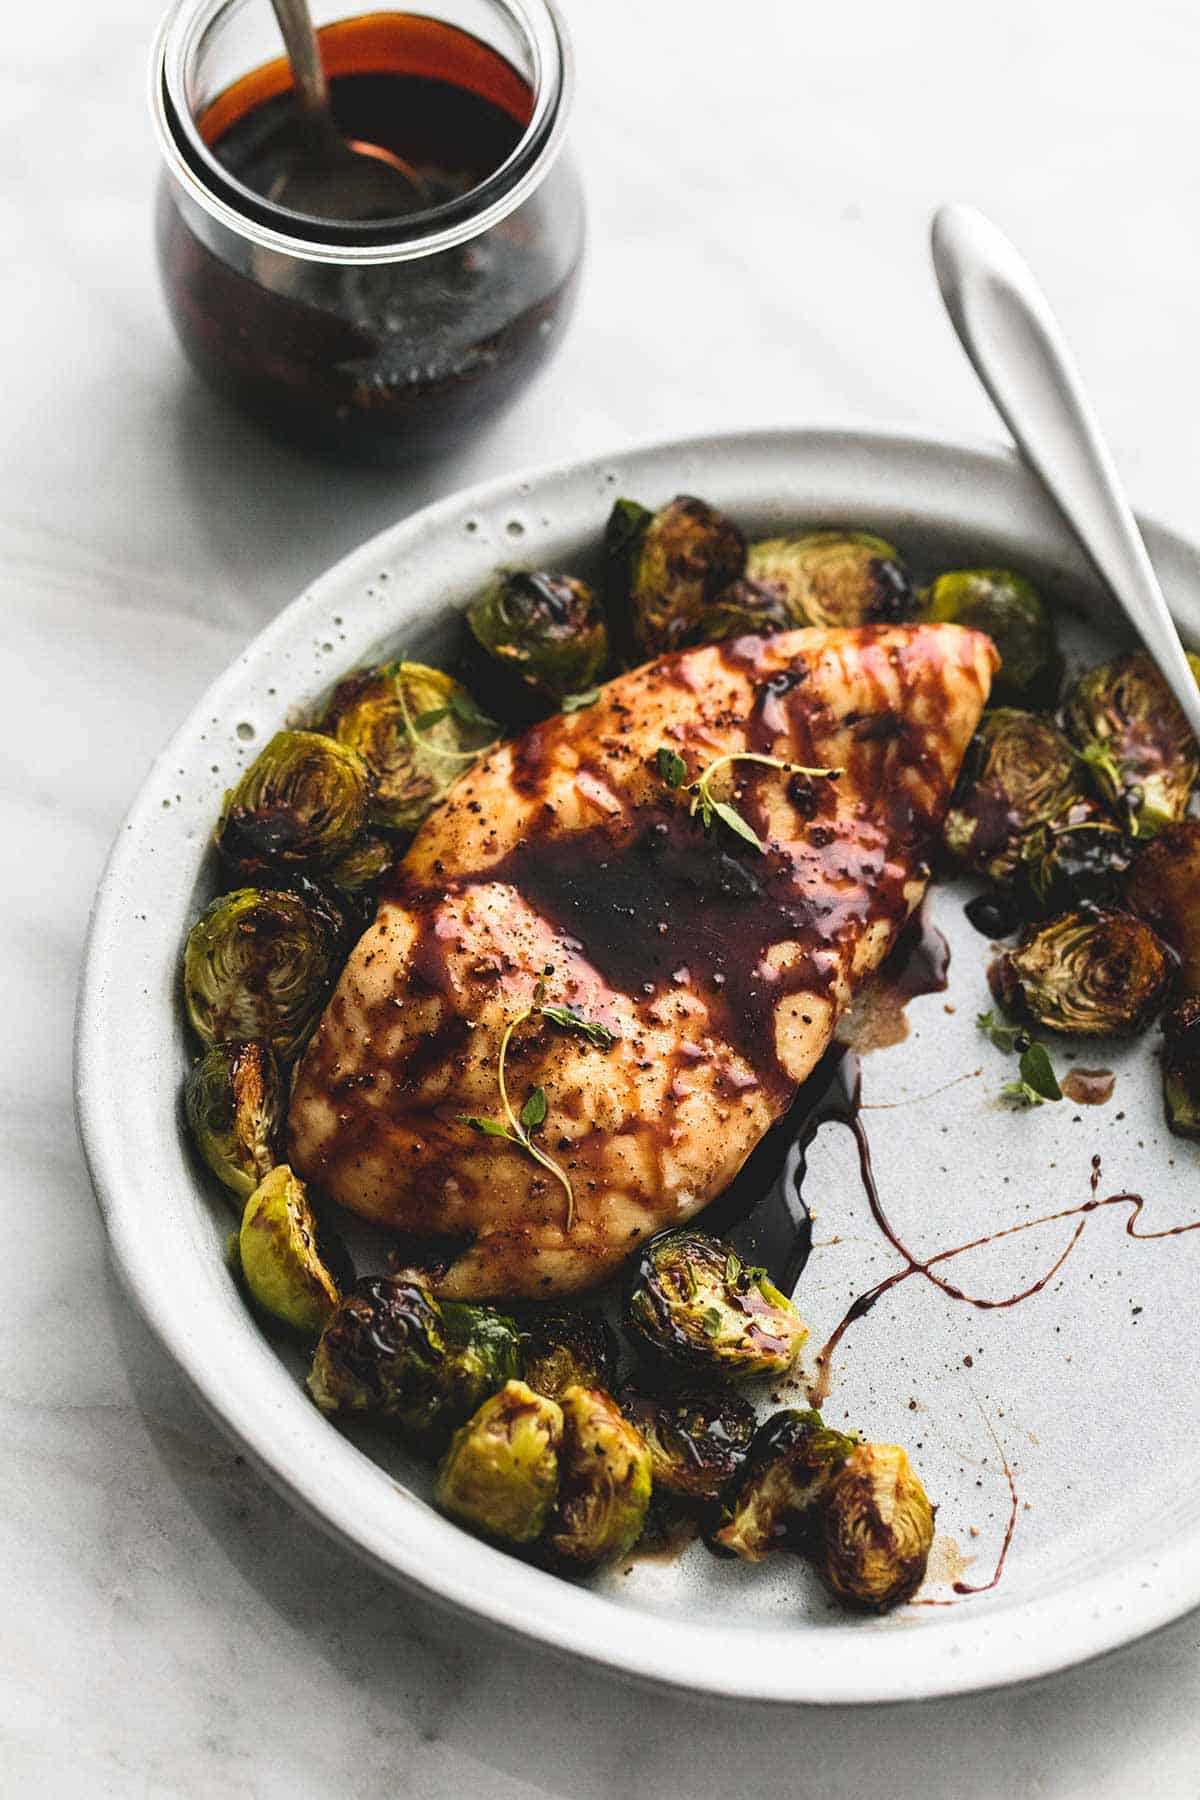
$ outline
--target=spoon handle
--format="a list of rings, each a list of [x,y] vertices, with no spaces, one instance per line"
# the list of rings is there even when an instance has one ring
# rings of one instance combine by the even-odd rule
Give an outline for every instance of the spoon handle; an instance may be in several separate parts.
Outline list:
[[[1176,697],[1194,733],[1200,738],[1200,693],[1115,468],[1056,320],[1030,269],[1008,239],[983,215],[971,207],[951,204],[935,214],[932,230],[933,261],[944,302],[966,353],[1022,452],[1041,478],[1095,566],[1120,603]]]
[[[328,87],[316,32],[306,0],[271,0],[291,69],[296,94],[304,115],[311,124],[327,128],[330,120]]]

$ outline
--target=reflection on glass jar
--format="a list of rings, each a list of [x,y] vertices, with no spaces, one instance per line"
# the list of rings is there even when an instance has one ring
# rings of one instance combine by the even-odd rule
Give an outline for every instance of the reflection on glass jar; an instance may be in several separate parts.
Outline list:
[[[395,152],[420,178],[413,211],[367,222],[310,217],[271,198],[303,147],[291,85],[268,0],[180,0],[164,26],[155,59],[153,101],[166,167],[157,207],[159,256],[168,304],[184,349],[206,381],[286,437],[359,461],[398,462],[451,449],[513,400],[560,341],[571,311],[584,239],[583,203],[577,177],[561,149],[570,89],[569,53],[562,25],[547,0],[444,0],[437,18],[400,13],[357,14],[317,0],[314,10],[334,115],[341,136]]]

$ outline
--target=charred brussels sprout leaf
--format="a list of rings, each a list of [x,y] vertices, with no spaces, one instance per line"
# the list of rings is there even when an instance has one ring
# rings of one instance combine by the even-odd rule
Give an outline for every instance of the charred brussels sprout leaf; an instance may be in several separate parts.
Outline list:
[[[318,1252],[316,1222],[306,1197],[304,1185],[285,1163],[272,1170],[251,1195],[246,1205],[238,1240],[241,1277],[255,1302],[275,1320],[306,1336],[316,1338],[331,1317],[339,1300],[337,1285]]]
[[[856,1606],[881,1612],[909,1598],[923,1579],[933,1538],[935,1513],[903,1448],[891,1445],[859,1444],[850,1453],[828,1488],[821,1511],[817,1566],[834,1594]]]
[[[1115,807],[1134,837],[1147,838],[1183,816],[1200,771],[1200,750],[1175,699],[1149,657],[1140,653],[1118,657],[1083,674],[1063,700],[1063,723],[1101,797]]]
[[[741,578],[731,584],[700,613],[696,636],[701,643],[719,642],[745,635],[769,635],[792,628],[796,622],[786,601],[774,588]]]
[[[945,844],[957,861],[1003,885],[1019,871],[1024,841],[1039,828],[1050,832],[1069,822],[1086,798],[1078,763],[1069,743],[1048,718],[1020,709],[1000,708],[987,712],[966,753],[944,829]]]
[[[803,1549],[810,1540],[817,1504],[858,1442],[857,1438],[825,1426],[819,1412],[785,1408],[759,1426],[734,1485],[723,1501],[719,1522],[708,1542],[719,1553],[757,1562],[776,1549]]]
[[[1164,1043],[1162,1057],[1164,1109],[1169,1127],[1177,1135],[1200,1140],[1200,996],[1190,995],[1164,1015],[1162,1025]]]
[[[283,1131],[285,1096],[277,1062],[268,1042],[254,1041],[212,1045],[190,1071],[184,1090],[186,1116],[193,1141],[213,1174],[244,1201],[275,1165]]]
[[[572,1385],[607,1389],[614,1379],[618,1350],[615,1335],[602,1314],[594,1309],[553,1309],[528,1322],[521,1333],[521,1350],[524,1378],[533,1389],[556,1400]]]
[[[373,835],[364,835],[346,854],[324,872],[327,879],[345,893],[357,895],[371,888],[393,865],[396,859],[396,848],[384,839]]]
[[[467,621],[472,640],[490,663],[490,673],[502,676],[501,689],[516,690],[516,703],[509,709],[519,718],[532,709],[544,712],[560,706],[566,697],[591,687],[608,658],[607,624],[599,600],[588,585],[570,576],[538,572],[502,573],[469,607]]]
[[[216,834],[220,854],[230,863],[250,873],[272,866],[325,867],[348,854],[365,822],[371,786],[367,765],[355,751],[319,733],[304,731],[277,732],[227,796]]]
[[[921,615],[931,621],[955,623],[980,630],[992,638],[1002,661],[991,690],[994,704],[1045,709],[1054,706],[1062,679],[1063,663],[1052,618],[1033,587],[1024,577],[1005,569],[981,569],[944,573],[919,595]]]
[[[558,1492],[558,1449],[563,1433],[563,1416],[558,1405],[517,1380],[511,1380],[487,1400],[455,1434],[438,1469],[436,1496],[440,1508],[480,1532],[509,1543],[530,1544],[541,1536]]]
[[[1200,821],[1189,819],[1167,827],[1139,852],[1128,874],[1124,896],[1132,909],[1149,922],[1180,958],[1180,984],[1185,993],[1200,993]]]
[[[747,552],[746,579],[773,591],[786,604],[793,624],[829,627],[854,627],[876,623],[895,623],[910,616],[916,603],[911,579],[895,548],[882,539],[867,533],[826,530],[781,537],[752,544]]]
[[[584,1571],[625,1554],[638,1539],[645,1523],[652,1490],[651,1455],[638,1430],[626,1419],[611,1396],[602,1390],[573,1384],[561,1397],[563,1433],[559,1456],[559,1488],[556,1506],[544,1542],[550,1561]]]
[[[654,1395],[627,1388],[621,1395],[621,1409],[639,1431],[649,1449],[655,1493],[666,1492],[687,1499],[711,1499],[716,1497],[740,1468],[749,1449],[755,1428],[755,1412],[746,1400],[729,1390],[685,1390]]]
[[[247,887],[220,896],[211,903],[189,932],[184,957],[185,1000],[190,1021],[199,1038],[207,1044],[254,1039],[268,1040],[285,1063],[298,1053],[318,1016],[337,969],[340,919],[315,901],[291,890]]]
[[[375,787],[368,815],[373,826],[399,831],[414,831],[458,777],[496,737],[494,723],[479,711],[467,690],[441,671],[416,663],[396,662],[351,675],[336,688],[321,722],[321,730],[357,751],[371,772]]]
[[[653,515],[630,501],[617,501],[604,536],[613,617],[620,624],[630,649],[647,659],[696,641],[704,609],[744,572],[745,548],[741,535],[726,518],[705,502],[690,496],[678,496]]]
[[[684,1228],[661,1233],[644,1247],[627,1301],[626,1316],[631,1330],[655,1353],[682,1366],[741,1376],[781,1374],[790,1368],[808,1331],[790,1300],[771,1283],[764,1270],[746,1267],[727,1243]]]
[[[396,1276],[361,1280],[343,1298],[319,1343],[308,1381],[309,1392],[323,1412],[368,1412],[413,1434],[432,1434],[456,1425],[515,1373],[519,1346],[513,1321],[489,1308],[457,1304],[441,1306],[420,1281]]]
[[[1172,971],[1167,953],[1149,926],[1129,913],[1096,910],[1067,912],[1027,932],[1016,947],[1003,953],[988,973],[995,995],[1012,1015],[1032,1020],[1047,1029],[1077,1035],[1117,1036],[1134,1035],[1144,1029],[1162,1002]]]

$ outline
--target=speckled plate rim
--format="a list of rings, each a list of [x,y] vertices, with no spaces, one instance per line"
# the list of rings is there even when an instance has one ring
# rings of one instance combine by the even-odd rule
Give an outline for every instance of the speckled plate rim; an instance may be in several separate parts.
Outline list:
[[[201,755],[213,720],[235,720],[251,702],[266,731],[281,723],[296,695],[262,705],[266,674],[323,635],[335,605],[348,635],[343,665],[405,612],[434,614],[450,592],[504,558],[504,521],[540,515],[520,546],[522,556],[551,541],[596,533],[616,482],[649,496],[693,488],[732,508],[752,496],[793,494],[791,516],[898,519],[986,536],[994,548],[1026,546],[1079,580],[1089,573],[1061,520],[1012,450],[878,431],[799,429],[694,438],[504,477],[454,495],[387,529],[343,559],[276,617],[210,687],[154,764],[116,838],[94,901],[76,1012],[75,1071],[78,1129],[117,1267],[134,1301],[209,1413],[284,1497],[385,1575],[458,1612],[643,1682],[733,1699],[813,1704],[880,1703],[964,1693],[1048,1675],[1146,1634],[1200,1604],[1200,1523],[1192,1522],[1032,1602],[967,1609],[922,1626],[918,1654],[911,1616],[795,1628],[653,1617],[517,1562],[460,1530],[403,1487],[319,1416],[235,1296],[199,1225],[200,1207],[163,1206],[181,1159],[177,1106],[162,1097],[178,1083],[175,990],[180,907],[193,888],[211,821],[162,802]],[[1148,543],[1185,636],[1200,640],[1200,549],[1162,527],[1144,523]],[[384,568],[399,577],[382,595],[374,584]],[[405,602],[403,587],[416,579],[421,595]]]

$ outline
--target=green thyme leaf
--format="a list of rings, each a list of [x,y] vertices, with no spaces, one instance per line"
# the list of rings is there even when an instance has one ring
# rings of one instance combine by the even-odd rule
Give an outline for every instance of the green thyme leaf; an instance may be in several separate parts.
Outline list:
[[[541,1005],[541,1016],[564,1029],[576,1032],[585,1037],[588,1042],[595,1047],[606,1050],[617,1041],[616,1035],[600,1022],[589,1019],[571,1005],[555,1006]]]
[[[458,1122],[468,1125],[485,1136],[501,1138],[511,1142],[517,1142],[505,1125],[499,1121],[472,1115],[458,1115]]]
[[[720,1335],[722,1327],[722,1314],[715,1306],[706,1309],[702,1317],[703,1327],[708,1336],[715,1338]]]
[[[1048,1053],[1042,1043],[1034,1042],[1022,1053],[1019,1063],[1019,1070],[1022,1081],[1037,1092],[1042,1099],[1053,1101],[1062,1100],[1062,1091],[1054,1072]]]
[[[450,709],[448,706],[439,706],[423,712],[416,717],[413,721],[414,726],[419,730],[427,729],[441,722],[448,717]]]
[[[992,1010],[977,1015],[976,1022],[978,1028],[986,1033],[995,1047],[1005,1053],[1014,1053],[1017,1040],[1026,1034],[1022,1027],[1009,1025],[997,1018]]]
[[[565,713],[569,713],[584,709],[594,705],[599,698],[602,690],[598,687],[566,695],[562,701],[561,710]]]
[[[686,781],[687,769],[684,759],[675,751],[662,745],[656,752],[656,760],[659,774],[668,787],[676,790]]]
[[[449,707],[462,722],[488,729],[496,728],[498,722],[482,712],[470,695],[454,688],[449,695]],[[422,722],[418,719],[418,727]]]
[[[764,855],[767,847],[749,824],[733,806],[721,801],[712,801],[712,811],[728,828]]]
[[[520,1124],[528,1131],[534,1129],[542,1124],[547,1116],[548,1106],[546,1094],[542,1086],[536,1086],[530,1092],[519,1114]]]

